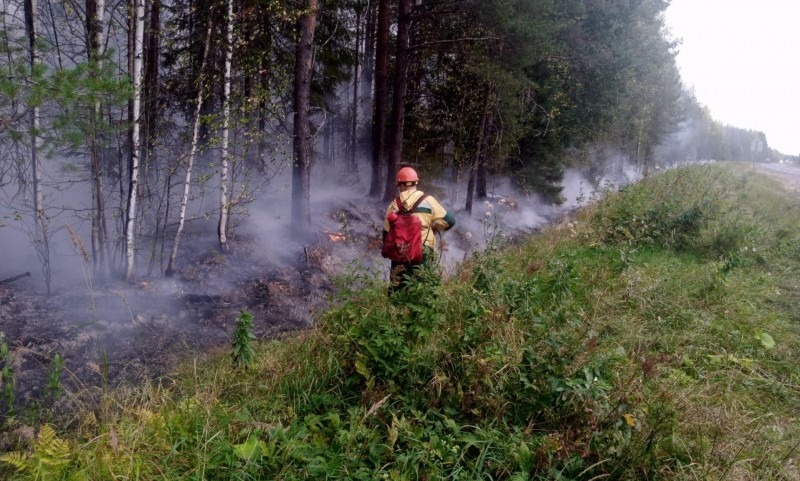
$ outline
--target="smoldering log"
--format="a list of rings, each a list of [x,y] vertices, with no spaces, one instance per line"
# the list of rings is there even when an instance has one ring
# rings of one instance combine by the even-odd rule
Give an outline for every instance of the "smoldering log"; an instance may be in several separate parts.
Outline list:
[[[0,280],[0,285],[2,285],[8,283],[27,277],[31,275],[30,272],[25,272],[25,273],[14,276],[13,277],[2,280]]]

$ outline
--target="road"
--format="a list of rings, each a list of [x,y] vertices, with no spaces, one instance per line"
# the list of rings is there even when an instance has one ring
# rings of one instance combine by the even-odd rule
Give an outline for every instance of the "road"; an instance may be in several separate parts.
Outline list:
[[[800,167],[792,165],[784,164],[776,164],[769,163],[765,164],[760,164],[761,167],[767,170],[794,175],[800,176]]]
[[[800,189],[800,167],[792,165],[782,164],[773,164],[755,164],[760,170],[778,179],[786,185],[788,189],[796,191]]]

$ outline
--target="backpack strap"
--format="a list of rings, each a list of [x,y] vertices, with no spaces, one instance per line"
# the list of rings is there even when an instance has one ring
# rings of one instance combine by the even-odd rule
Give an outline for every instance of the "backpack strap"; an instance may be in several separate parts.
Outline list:
[[[405,209],[404,205],[401,200],[399,195],[395,200],[397,206],[399,211],[405,213],[414,213],[419,206],[429,195],[423,194],[413,205],[411,209],[407,210]]]
[[[416,211],[419,206],[428,196],[429,195],[423,194],[415,203],[410,211],[412,213]]]

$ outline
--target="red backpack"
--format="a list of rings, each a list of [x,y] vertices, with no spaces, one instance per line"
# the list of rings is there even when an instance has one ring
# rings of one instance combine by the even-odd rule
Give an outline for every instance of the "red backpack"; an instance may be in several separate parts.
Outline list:
[[[381,253],[384,258],[388,258],[396,263],[415,264],[421,263],[423,256],[422,239],[421,235],[422,229],[421,221],[413,213],[428,195],[422,195],[409,211],[405,209],[399,197],[395,201],[399,209],[396,215],[389,214],[388,218],[390,227],[383,244]]]

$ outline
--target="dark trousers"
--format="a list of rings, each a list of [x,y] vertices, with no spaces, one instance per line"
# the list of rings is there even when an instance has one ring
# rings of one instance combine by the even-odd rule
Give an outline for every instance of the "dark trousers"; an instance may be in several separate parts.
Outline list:
[[[391,262],[390,278],[389,295],[401,292],[412,282],[418,281],[421,277],[421,273],[426,270],[430,271],[435,267],[436,259],[436,253],[429,247],[425,246],[423,249],[423,258],[420,264],[401,263]]]

